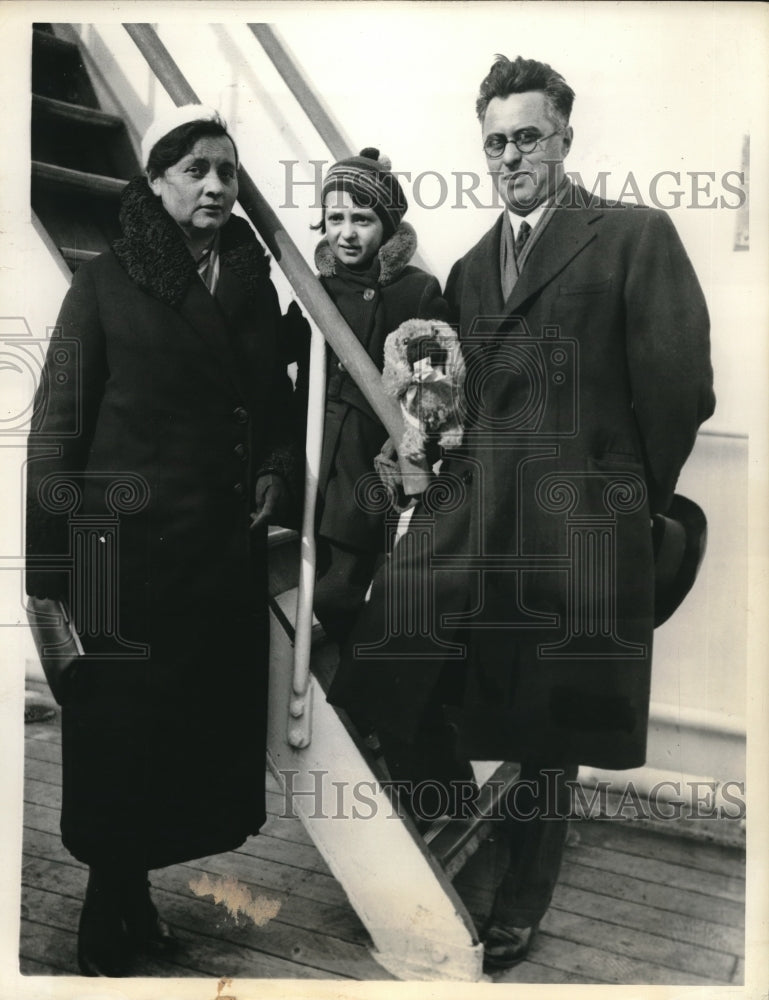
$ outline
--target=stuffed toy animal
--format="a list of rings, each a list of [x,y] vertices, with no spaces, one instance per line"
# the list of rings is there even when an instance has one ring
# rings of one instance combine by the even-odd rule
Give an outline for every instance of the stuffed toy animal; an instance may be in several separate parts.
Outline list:
[[[463,391],[465,376],[465,366],[456,333],[449,325],[441,321],[413,319],[403,323],[386,338],[384,351],[383,386],[385,392],[399,401],[405,421],[405,433],[399,451],[403,457],[416,464],[428,462],[431,443],[446,447],[459,447],[463,437],[462,416],[464,405]]]

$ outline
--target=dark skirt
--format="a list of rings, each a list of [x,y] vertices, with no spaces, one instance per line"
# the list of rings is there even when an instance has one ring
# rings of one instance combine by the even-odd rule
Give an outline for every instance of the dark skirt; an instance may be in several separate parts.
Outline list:
[[[77,666],[62,712],[63,799],[61,822],[63,845],[79,860],[89,865],[119,863],[151,869],[237,848],[249,835],[257,833],[265,818],[265,760],[269,640],[267,608],[248,615],[218,610],[204,616],[178,617],[152,629],[148,656],[127,661],[102,658],[97,653]]]

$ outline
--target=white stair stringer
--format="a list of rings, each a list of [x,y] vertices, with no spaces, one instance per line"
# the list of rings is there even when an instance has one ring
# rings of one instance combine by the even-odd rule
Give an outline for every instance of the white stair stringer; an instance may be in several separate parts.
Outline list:
[[[314,677],[310,680],[312,691],[312,738],[307,748],[291,748],[286,739],[292,672],[293,645],[283,626],[273,614],[271,622],[270,690],[268,724],[268,763],[319,852],[342,887],[373,941],[372,956],[393,975],[402,980],[450,980],[476,982],[482,978],[483,951],[470,916],[446,874],[425,845],[409,818],[400,819],[378,780]],[[293,621],[296,590],[276,598],[286,619]]]

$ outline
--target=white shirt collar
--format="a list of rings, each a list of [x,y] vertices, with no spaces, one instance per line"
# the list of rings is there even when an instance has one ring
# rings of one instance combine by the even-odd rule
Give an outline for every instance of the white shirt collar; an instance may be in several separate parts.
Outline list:
[[[522,222],[526,221],[533,230],[546,210],[551,204],[553,199],[549,198],[538,206],[525,216],[517,215],[508,209],[507,213],[512,227],[514,239],[517,239],[519,230]]]

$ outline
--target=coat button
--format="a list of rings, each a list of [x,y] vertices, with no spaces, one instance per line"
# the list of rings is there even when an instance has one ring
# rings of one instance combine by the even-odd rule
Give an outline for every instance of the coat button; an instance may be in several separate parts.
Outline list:
[[[370,301],[374,299],[376,293],[374,289],[368,287],[363,293],[363,297],[365,301]]]
[[[233,412],[233,416],[237,422],[243,424],[248,421],[248,412],[243,406],[238,406]]]
[[[245,488],[243,484],[239,482],[234,485],[233,489],[235,494],[239,497],[243,497],[245,494]]]
[[[345,370],[344,364],[340,361],[338,361],[336,366],[338,371],[342,372],[346,371]]]
[[[247,456],[247,450],[244,444],[239,443],[234,447],[234,451],[237,457],[244,461]]]

